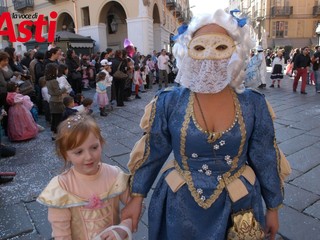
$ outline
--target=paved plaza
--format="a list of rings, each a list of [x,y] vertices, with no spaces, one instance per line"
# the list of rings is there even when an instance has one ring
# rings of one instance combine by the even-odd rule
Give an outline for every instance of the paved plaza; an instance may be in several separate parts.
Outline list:
[[[314,86],[307,86],[308,95],[301,95],[298,87],[297,93],[292,92],[292,79],[286,76],[280,88],[267,88],[262,90],[273,107],[277,116],[275,123],[277,141],[291,164],[293,171],[285,186],[285,198],[284,205],[280,212],[280,229],[278,239],[303,240],[320,240],[320,98],[320,94],[315,93]],[[47,218],[47,208],[39,204],[35,200],[38,195],[47,184],[51,178],[60,173],[63,167],[62,161],[57,158],[55,154],[54,144],[51,140],[50,128],[47,126],[45,131],[40,133],[36,139],[20,143],[9,143],[17,148],[17,154],[13,157],[0,159],[0,171],[16,171],[17,175],[11,183],[0,185],[0,240],[9,239],[34,240],[51,238],[51,230]],[[114,165],[118,165],[126,171],[126,165],[135,142],[142,136],[142,131],[139,127],[139,123],[144,111],[144,106],[152,99],[158,87],[154,84],[153,89],[141,94],[141,100],[134,100],[127,102],[125,108],[116,108],[106,117],[100,117],[96,111],[96,119],[102,129],[103,135],[107,141],[104,151],[104,162]],[[140,223],[139,231],[134,236],[134,240],[148,240],[147,233],[148,220],[146,211]],[[94,90],[84,92],[85,96],[93,96]],[[39,123],[45,126],[42,115]],[[4,143],[8,143],[8,139],[4,138]],[[150,199],[151,191],[146,202]]]

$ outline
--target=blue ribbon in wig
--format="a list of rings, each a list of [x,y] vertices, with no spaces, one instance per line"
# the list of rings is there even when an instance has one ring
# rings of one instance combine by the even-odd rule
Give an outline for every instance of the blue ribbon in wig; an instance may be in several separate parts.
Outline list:
[[[239,27],[243,27],[247,22],[247,18],[241,18],[241,19],[235,16],[234,13],[237,13],[241,11],[237,9],[233,9],[235,10],[231,10],[230,13],[233,17],[237,20],[238,24]]]
[[[188,29],[188,25],[186,24],[181,25],[178,29],[177,28],[178,34],[170,38],[174,41],[176,41],[180,35],[181,35]]]

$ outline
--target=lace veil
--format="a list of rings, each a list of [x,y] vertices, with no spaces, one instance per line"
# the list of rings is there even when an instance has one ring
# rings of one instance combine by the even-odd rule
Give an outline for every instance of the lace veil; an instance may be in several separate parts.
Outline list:
[[[173,53],[177,61],[177,67],[181,70],[175,81],[179,84],[182,77],[185,81],[187,75],[194,76],[192,68],[184,66],[186,62],[188,62],[187,58],[189,58],[188,53],[188,45],[194,34],[198,29],[206,25],[214,23],[223,27],[234,40],[236,45],[236,49],[231,58],[228,65],[227,76],[227,81],[240,94],[244,89],[243,81],[245,76],[245,71],[244,71],[250,51],[255,45],[254,40],[250,36],[250,27],[247,23],[242,27],[238,25],[237,18],[226,12],[220,9],[212,13],[206,13],[193,17],[186,31],[178,36],[173,48]],[[212,69],[213,77],[217,73]]]

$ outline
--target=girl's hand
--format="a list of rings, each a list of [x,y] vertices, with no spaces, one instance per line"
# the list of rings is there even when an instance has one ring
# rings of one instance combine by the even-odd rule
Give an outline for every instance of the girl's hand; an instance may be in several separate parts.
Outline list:
[[[267,210],[266,217],[266,231],[265,229],[266,235],[266,239],[271,240],[275,240],[275,237],[278,231],[279,227],[278,210]]]
[[[138,227],[138,224],[141,213],[142,207],[143,197],[132,197],[131,199],[122,210],[121,213],[121,219],[122,221],[126,219],[131,218],[132,220],[132,228],[133,232],[136,232]]]

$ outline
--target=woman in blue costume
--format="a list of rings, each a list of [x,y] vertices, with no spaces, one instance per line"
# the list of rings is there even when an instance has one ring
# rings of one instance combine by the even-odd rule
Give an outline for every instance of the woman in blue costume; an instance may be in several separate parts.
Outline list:
[[[279,173],[280,152],[276,143],[273,121],[264,96],[257,92],[244,88],[243,84],[245,60],[254,44],[249,35],[249,28],[245,21],[234,16],[235,12],[227,13],[220,9],[213,13],[193,18],[190,25],[179,29],[180,34],[177,38],[174,50],[179,70],[176,81],[182,86],[161,91],[147,106],[140,125],[146,133],[136,144],[130,156],[129,168],[132,174],[130,187],[132,198],[121,214],[123,218],[132,217],[134,230],[137,226],[143,200],[147,195],[158,173],[162,174],[153,193],[149,208],[149,240],[193,240],[197,239],[210,240],[231,239],[228,230],[232,225],[232,214],[251,209],[255,218],[264,229],[268,239],[274,239],[279,227],[278,218],[278,209],[283,201],[283,188]],[[173,150],[174,160],[166,163],[168,157]],[[263,235],[250,238],[259,240]],[[264,214],[263,200],[267,208]]]

